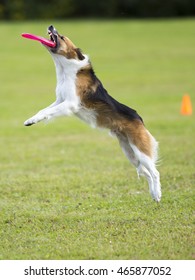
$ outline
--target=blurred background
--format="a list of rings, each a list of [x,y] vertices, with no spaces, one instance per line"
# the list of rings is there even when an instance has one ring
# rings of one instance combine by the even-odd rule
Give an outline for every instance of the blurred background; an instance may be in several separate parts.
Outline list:
[[[165,1],[157,0],[105,0],[92,1],[86,0],[27,0],[0,0],[0,19],[9,20],[41,19],[49,18],[52,19],[79,18],[84,17],[107,18],[127,18],[131,17],[135,18],[162,17],[178,17],[195,16],[195,0],[163,0]]]

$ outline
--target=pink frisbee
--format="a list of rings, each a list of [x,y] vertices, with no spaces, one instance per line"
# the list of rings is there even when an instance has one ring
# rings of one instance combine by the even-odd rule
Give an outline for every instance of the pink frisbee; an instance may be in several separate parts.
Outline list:
[[[46,39],[42,37],[28,33],[22,33],[21,36],[25,38],[38,41],[47,46],[50,47],[54,48],[56,46],[56,42],[54,42],[51,40]]]

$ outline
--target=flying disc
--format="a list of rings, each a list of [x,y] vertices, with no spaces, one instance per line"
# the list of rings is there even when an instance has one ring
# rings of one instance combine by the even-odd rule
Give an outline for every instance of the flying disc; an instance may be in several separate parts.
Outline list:
[[[25,38],[38,41],[45,45],[49,47],[53,47],[53,49],[56,45],[56,42],[55,42],[51,40],[49,40],[45,38],[35,35],[28,33],[22,33],[21,36]]]

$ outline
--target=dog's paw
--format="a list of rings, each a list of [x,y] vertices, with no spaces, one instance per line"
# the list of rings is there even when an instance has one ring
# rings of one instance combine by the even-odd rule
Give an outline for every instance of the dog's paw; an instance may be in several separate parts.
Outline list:
[[[162,194],[161,195],[161,190],[159,189],[154,195],[153,193],[153,198],[156,202],[160,202]]]
[[[50,119],[48,118],[50,117],[44,114],[39,113],[37,114],[24,122],[25,127],[26,126],[30,126],[44,120]]]
[[[24,122],[25,127],[26,126],[30,126],[37,123],[36,119],[32,118],[29,119]]]

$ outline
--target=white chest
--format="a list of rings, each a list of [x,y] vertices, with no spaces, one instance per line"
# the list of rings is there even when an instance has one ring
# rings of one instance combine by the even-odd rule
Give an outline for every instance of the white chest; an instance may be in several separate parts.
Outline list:
[[[63,101],[67,100],[67,101],[71,100],[75,100],[77,98],[76,94],[76,90],[75,83],[74,79],[72,79],[64,77],[59,81],[58,81],[56,89],[56,95],[59,100],[60,98],[62,102]]]

